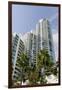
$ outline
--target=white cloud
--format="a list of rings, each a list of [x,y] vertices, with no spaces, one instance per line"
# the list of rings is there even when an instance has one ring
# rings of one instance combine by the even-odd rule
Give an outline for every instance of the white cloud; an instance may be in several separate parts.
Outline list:
[[[58,32],[54,33],[53,34],[53,40],[55,53],[56,61],[58,60]]]

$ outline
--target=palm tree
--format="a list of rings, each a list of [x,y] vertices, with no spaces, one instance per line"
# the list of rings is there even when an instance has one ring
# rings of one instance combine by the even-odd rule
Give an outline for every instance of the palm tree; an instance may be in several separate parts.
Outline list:
[[[38,58],[37,58],[37,69],[38,69],[40,75],[39,75],[40,76],[39,78],[41,83],[45,83],[47,81],[45,80],[45,75],[50,75],[51,74],[51,67],[53,66],[53,62],[52,61],[50,55],[48,54],[48,51],[46,49],[40,50],[40,52],[38,53]],[[44,81],[43,80],[44,80]],[[45,81],[45,82],[44,82]]]
[[[21,71],[21,81],[25,82],[24,81],[26,76],[26,72],[29,65],[29,59],[26,54],[22,53],[18,59],[17,62],[17,64]]]
[[[37,64],[37,68],[40,69],[43,67],[46,68],[46,65],[47,67],[50,63],[50,57],[47,50],[43,49],[44,50],[40,50],[39,54],[38,52]]]
[[[30,71],[29,80],[29,85],[36,85],[38,81],[38,72],[36,70],[32,70]]]

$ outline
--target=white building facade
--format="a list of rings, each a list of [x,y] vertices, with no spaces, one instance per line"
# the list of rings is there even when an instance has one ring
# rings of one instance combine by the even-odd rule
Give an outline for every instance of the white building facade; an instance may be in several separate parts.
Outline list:
[[[19,56],[20,58],[20,54],[23,52],[25,52],[27,55],[29,59],[29,65],[32,66],[36,65],[37,57],[38,54],[40,50],[46,49],[51,57],[52,57],[53,62],[55,62],[55,56],[53,43],[52,34],[50,26],[50,22],[46,19],[43,19],[39,20],[39,21],[36,25],[36,29],[31,31],[32,32],[29,32],[25,34],[21,37],[20,36],[16,34],[13,36],[12,45],[12,55],[13,69],[13,79],[14,79],[20,75],[20,70],[16,63]]]
[[[39,20],[39,21],[36,25],[36,30],[32,30],[32,31],[27,33],[22,37],[25,47],[25,49],[28,54],[30,61],[29,59],[30,63],[29,61],[30,66],[32,64],[33,65],[37,64],[36,63],[37,56],[40,50],[45,49],[47,50],[49,54],[52,58],[53,62],[55,62],[55,56],[53,42],[52,34],[50,26],[50,22],[46,19],[43,19]]]
[[[25,34],[22,38],[22,39],[24,43],[25,49],[24,50],[27,55],[29,59],[29,65],[31,66],[35,65],[36,61],[36,36],[37,35],[33,34],[33,32],[29,32]]]
[[[37,47],[36,45],[37,49],[36,51],[38,52],[39,50],[46,49],[51,57],[52,57],[53,62],[55,62],[55,56],[53,43],[52,32],[51,33],[50,22],[46,19],[41,19],[36,26],[36,30],[37,40],[36,38],[37,42]]]
[[[19,66],[18,68],[16,61],[17,63],[17,60],[20,56],[22,53],[23,51],[24,53],[24,44],[19,35],[15,33],[14,32],[12,39],[12,65],[13,63],[12,67],[13,65],[12,69],[13,67],[12,78],[14,80],[16,80],[17,77],[20,76],[20,71],[21,73]]]

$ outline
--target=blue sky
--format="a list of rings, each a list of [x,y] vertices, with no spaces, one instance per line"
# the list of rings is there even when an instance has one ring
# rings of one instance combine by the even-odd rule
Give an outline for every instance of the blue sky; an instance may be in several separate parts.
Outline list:
[[[50,22],[51,28],[51,32],[52,30],[54,40],[52,41],[54,41],[54,45],[55,53],[56,57],[58,57],[57,52],[58,54],[58,40],[57,35],[58,37],[57,33],[58,35],[58,7],[54,7],[44,6],[36,6],[22,5],[12,5],[12,32],[20,33],[23,34],[27,32],[31,31],[31,30],[36,28],[36,25],[40,19],[44,18],[48,18]]]
[[[15,32],[20,33],[24,33],[30,31],[31,29],[35,29],[36,25],[36,22],[37,24],[39,20],[43,18],[48,18],[49,19],[54,18],[53,22],[52,20],[51,23],[51,27],[53,30],[57,30],[57,18],[56,19],[55,14],[57,16],[58,8],[57,7],[53,7],[41,6],[36,6],[22,5],[13,5],[12,8],[12,23],[13,27],[12,25],[12,31]]]

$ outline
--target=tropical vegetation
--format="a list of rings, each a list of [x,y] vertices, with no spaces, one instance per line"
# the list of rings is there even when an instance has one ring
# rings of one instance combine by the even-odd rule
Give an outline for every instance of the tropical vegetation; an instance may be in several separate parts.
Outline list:
[[[20,75],[17,79],[17,81],[20,81],[22,85],[22,82],[26,82],[27,79],[29,82],[28,84],[31,85],[42,84],[46,84],[47,82],[46,78],[44,77],[51,75],[52,74],[57,75],[57,67],[53,67],[55,66],[55,64],[52,59],[47,50],[43,49],[44,50],[40,50],[37,56],[36,65],[32,65],[34,66],[32,68],[29,64],[29,59],[27,55],[28,54],[23,53],[21,54],[17,61],[17,64],[20,69]]]

